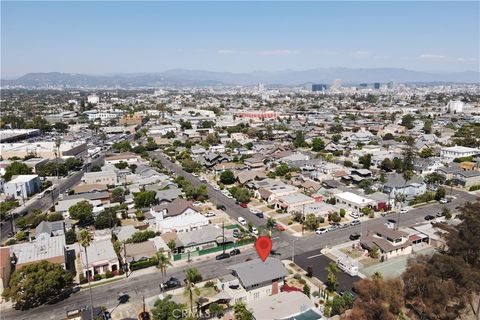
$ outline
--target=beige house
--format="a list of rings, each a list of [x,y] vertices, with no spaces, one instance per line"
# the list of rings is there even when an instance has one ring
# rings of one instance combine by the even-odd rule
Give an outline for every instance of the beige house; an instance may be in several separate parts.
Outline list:
[[[403,255],[409,255],[412,251],[412,244],[409,238],[409,234],[402,231],[390,229],[384,226],[374,226],[368,233],[368,234],[360,239],[360,245],[365,249],[370,251],[375,248],[379,249],[381,258],[387,259]]]

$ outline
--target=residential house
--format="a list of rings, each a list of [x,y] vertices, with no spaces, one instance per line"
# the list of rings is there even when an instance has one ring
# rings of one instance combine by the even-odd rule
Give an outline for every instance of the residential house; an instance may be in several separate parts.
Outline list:
[[[351,192],[343,192],[335,194],[336,203],[340,204],[344,204],[342,205],[348,206],[348,208],[353,209],[357,211],[361,211],[363,208],[368,207],[374,207],[376,204],[374,200],[361,196]]]
[[[150,209],[150,213],[155,217],[155,225],[151,226],[158,232],[162,233],[175,231],[177,232],[188,232],[200,228],[209,224],[209,220],[197,211],[191,202],[178,198],[171,202],[171,203],[155,206]]]
[[[253,181],[247,184],[247,186],[254,189],[254,197],[261,199],[270,203],[274,202],[277,198],[288,195],[293,194],[298,192],[298,188],[291,185],[286,184],[281,181],[273,179],[268,178],[260,181]]]
[[[125,243],[125,249],[121,252],[122,258],[125,263],[129,263],[143,261],[155,256],[157,251],[153,241],[147,241],[142,242],[138,243]]]
[[[266,157],[262,155],[258,155],[258,154],[244,160],[244,164],[250,169],[255,169],[264,168],[265,166],[264,161]]]
[[[426,192],[426,185],[419,176],[413,176],[410,180],[406,181],[402,174],[393,173],[386,176],[386,182],[383,187],[383,192],[390,195],[391,199],[395,199],[395,197],[399,196],[408,198],[412,198],[416,196],[420,195]]]
[[[46,221],[42,221],[35,229],[35,238],[38,240],[44,239],[48,237],[57,236],[63,236],[65,232],[66,228],[64,219],[60,221],[56,221],[52,222]]]
[[[372,227],[367,234],[360,239],[360,245],[365,249],[370,251],[374,248],[378,248],[380,252],[380,256],[387,259],[403,255],[409,255],[412,251],[412,244],[408,237],[408,233],[402,231],[390,229],[382,225]]]
[[[87,264],[86,257],[85,248],[79,245],[78,246],[76,251],[79,252],[80,260],[82,269],[81,271],[86,277],[88,276],[92,277],[97,274],[104,274],[108,271],[114,272],[114,274],[118,272],[120,265],[117,255],[110,240],[95,240],[90,243],[90,245],[86,248],[88,256],[88,266]]]
[[[469,170],[467,171],[459,171],[454,174],[454,177],[453,182],[458,185],[462,186],[466,188],[469,188],[473,186],[480,186],[480,171],[474,170]]]
[[[217,282],[217,288],[224,291],[234,302],[243,301],[248,303],[254,301],[262,299],[266,297],[278,294],[286,276],[289,274],[287,270],[279,259],[268,257],[264,262],[260,259],[256,259],[231,266],[232,273],[233,277],[228,276],[224,278],[220,278]]]
[[[208,249],[217,247],[229,243],[233,243],[233,231],[229,229],[225,229],[223,232],[220,227],[213,225],[207,225],[199,229],[188,232],[181,233],[177,233],[177,238],[178,240],[176,244],[177,252],[185,253]],[[225,237],[221,236],[225,233]]]
[[[15,266],[17,270],[24,266],[45,260],[56,264],[60,264],[64,269],[66,265],[66,259],[65,238],[62,234],[61,236],[43,237],[31,242],[17,244],[10,246],[10,253],[16,261]]]
[[[277,210],[281,210],[290,213],[294,211],[302,212],[302,207],[306,205],[314,203],[315,199],[303,194],[299,193],[295,193],[286,196],[278,197],[275,201],[275,206]]]

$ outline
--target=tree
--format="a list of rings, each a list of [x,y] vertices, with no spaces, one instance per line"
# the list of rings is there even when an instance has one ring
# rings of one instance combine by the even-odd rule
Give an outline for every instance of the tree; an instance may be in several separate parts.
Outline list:
[[[241,187],[234,187],[230,189],[230,191],[232,195],[238,202],[245,203],[249,202],[251,197],[250,191],[248,189]]]
[[[226,170],[222,172],[220,176],[220,182],[226,185],[233,184],[235,181],[235,177],[233,172],[229,170]]]
[[[176,246],[176,241],[173,239],[171,239],[167,244],[167,245],[172,252],[175,250]]]
[[[134,193],[134,199],[135,207],[138,208],[144,208],[156,203],[156,192],[152,190],[148,191],[143,191],[136,193]]]
[[[328,272],[327,279],[327,288],[331,291],[335,290],[335,288],[338,284],[336,275],[340,270],[336,263],[332,262],[324,269]]]
[[[164,299],[160,299],[155,302],[154,306],[151,310],[151,313],[154,320],[176,320],[182,318],[182,310],[184,310],[186,306],[183,304],[178,304],[171,300],[171,295],[167,295]]]
[[[439,201],[440,200],[444,198],[445,198],[446,194],[446,190],[444,188],[440,187],[439,187],[436,192],[435,195],[435,200]]]
[[[388,172],[392,171],[394,169],[394,165],[393,161],[388,158],[386,158],[381,162],[380,167],[381,169]]]
[[[77,236],[74,229],[70,229],[65,232],[65,240],[67,245],[70,245],[76,242]]]
[[[69,171],[79,170],[83,165],[83,160],[75,157],[68,157],[70,158],[66,159],[65,164],[66,169]]]
[[[317,228],[318,228],[319,222],[316,216],[312,213],[313,214],[307,214],[306,217],[305,222],[304,224],[307,229],[314,230]]]
[[[202,167],[202,165],[198,162],[188,158],[186,159],[185,159],[181,162],[182,166],[183,169],[187,172],[192,173],[201,171]]]
[[[343,164],[344,166],[349,167],[353,167],[353,162],[349,160],[345,160]]]
[[[253,320],[254,318],[252,312],[250,312],[247,308],[246,303],[240,300],[236,302],[233,307],[234,315],[236,320]]]
[[[112,202],[116,202],[123,203],[125,199],[125,190],[122,188],[119,187],[112,190],[111,196],[112,198]]]
[[[325,142],[320,138],[314,138],[312,141],[312,151],[318,152],[324,149],[325,147]]]
[[[410,130],[410,129],[414,128],[414,124],[415,118],[413,115],[409,114],[402,116],[402,120],[401,125],[405,127]]]
[[[403,287],[403,283],[398,279],[391,279],[387,280],[377,279],[371,280],[363,279],[355,283],[355,291],[357,294],[357,298],[353,304],[352,312],[341,319],[350,320],[367,320],[371,319],[380,320],[392,320],[401,319],[399,316],[404,308]]]
[[[120,221],[117,217],[115,211],[107,209],[99,214],[98,214],[96,218],[95,217],[94,225],[97,230],[100,230],[108,228],[113,228],[111,227],[120,225]]]
[[[70,217],[73,219],[78,220],[81,225],[87,225],[92,223],[93,221],[93,205],[91,204],[86,200],[79,202],[68,209]]]
[[[311,290],[309,285],[307,284],[305,284],[303,288],[303,293],[310,298]]]
[[[201,281],[202,279],[201,275],[200,274],[196,268],[192,267],[193,268],[188,268],[184,270],[185,276],[185,291],[189,293],[190,306],[192,314],[193,314],[193,292],[195,289],[195,285],[196,283]]]
[[[5,171],[4,177],[6,181],[10,181],[12,177],[12,176],[19,175],[27,175],[32,173],[32,169],[25,164],[20,162],[15,161],[8,166]]]
[[[363,156],[359,157],[359,163],[362,164],[363,168],[365,169],[369,169],[371,165],[372,158],[372,154],[366,154]]]
[[[383,140],[394,140],[395,137],[394,137],[392,133],[387,133],[383,136]]]
[[[47,217],[47,221],[51,222],[64,220],[64,218],[62,214],[58,212],[56,212],[49,214]]]
[[[284,176],[288,173],[290,172],[289,166],[285,163],[282,163],[275,168],[275,172],[276,176]]]
[[[428,119],[424,121],[424,123],[423,130],[425,134],[430,134],[432,131],[432,127],[433,121],[430,119]]]
[[[152,230],[145,230],[143,231],[138,231],[133,234],[127,241],[127,243],[138,243],[147,241],[148,239],[156,237],[156,232]]]
[[[352,295],[348,292],[345,292],[342,296],[338,295],[337,295],[332,299],[334,300],[328,300],[325,306],[325,310],[326,310],[325,314],[331,317],[335,315],[341,315],[347,310],[352,308],[354,300]]]
[[[163,252],[158,251],[155,253],[155,257],[157,262],[157,268],[160,269],[162,276],[163,281],[161,282],[165,282],[166,273],[169,266],[172,266],[172,264],[168,258],[168,257],[165,256]]]
[[[20,308],[30,308],[38,306],[61,294],[64,289],[72,284],[73,280],[71,273],[63,269],[61,265],[49,262],[45,260],[40,262],[27,265],[17,269],[12,275],[8,287],[4,289],[3,296],[12,301]]]
[[[208,310],[209,312],[209,316],[212,317],[220,318],[223,316],[224,312],[224,310],[222,306],[216,303],[211,303],[209,306]]]
[[[118,162],[120,163],[115,163],[114,166],[118,169],[122,170],[127,168],[128,167],[128,163],[123,161]]]
[[[78,240],[80,245],[84,248],[86,261],[87,273],[86,278],[87,276],[88,285],[89,289],[91,306],[90,305],[91,311],[91,315],[92,319],[94,319],[93,314],[93,297],[91,287],[91,282],[92,274],[90,271],[90,266],[88,262],[88,256],[87,247],[89,247],[91,242],[93,238],[91,234],[86,230],[85,229],[80,231],[78,235]]]
[[[129,141],[125,140],[123,141],[119,141],[112,144],[112,149],[113,149],[119,152],[123,152],[132,151],[132,147]]]
[[[306,147],[307,145],[307,143],[305,141],[305,136],[303,131],[299,130],[295,132],[295,138],[293,143],[296,148]]]
[[[428,158],[434,156],[434,150],[428,147],[427,148],[423,148],[420,152],[420,154],[419,152],[420,157],[424,158]]]

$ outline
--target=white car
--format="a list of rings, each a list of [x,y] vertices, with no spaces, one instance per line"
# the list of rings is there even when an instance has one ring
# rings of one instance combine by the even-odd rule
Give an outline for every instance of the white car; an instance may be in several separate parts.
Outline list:
[[[324,234],[328,232],[328,229],[326,228],[317,228],[315,231],[316,234]]]
[[[193,202],[193,206],[198,206],[202,205],[202,203],[198,201],[194,201],[196,202]]]
[[[197,173],[193,173],[191,174],[195,177],[199,177],[199,174]]]
[[[213,212],[211,211],[206,213],[203,215],[206,217],[212,217],[217,215]]]
[[[246,220],[242,217],[240,217],[237,219],[240,224],[245,226],[247,224]]]
[[[252,227],[252,233],[255,235],[259,235],[259,233],[256,227]]]
[[[230,194],[225,194],[226,197],[230,199],[233,199],[233,196]]]
[[[359,214],[355,212],[352,212],[348,215],[351,217],[355,219],[358,219],[359,218]]]
[[[444,204],[448,203],[447,199],[443,198],[442,199],[441,198],[439,202],[443,204]]]
[[[408,209],[406,208],[402,208],[400,211],[401,214],[405,214],[408,213]]]
[[[220,189],[218,186],[214,185],[213,188],[214,190],[219,191]]]

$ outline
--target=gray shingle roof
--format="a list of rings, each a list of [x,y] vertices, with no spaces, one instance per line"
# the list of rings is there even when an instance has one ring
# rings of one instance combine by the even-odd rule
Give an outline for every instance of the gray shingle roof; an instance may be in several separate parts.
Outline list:
[[[240,280],[244,287],[249,287],[255,284],[258,284],[270,281],[287,276],[288,272],[287,270],[279,259],[269,257],[263,263],[261,259],[256,259],[232,266],[230,269],[233,270]]]

